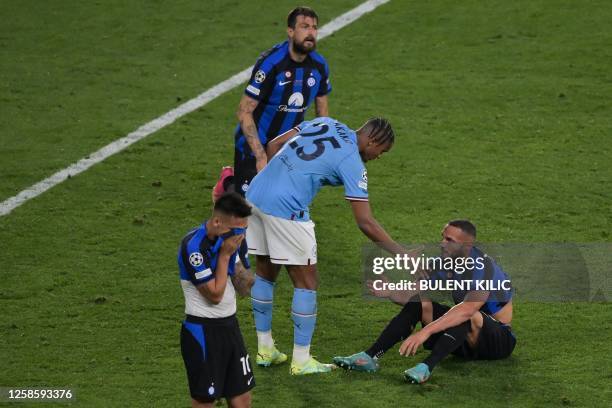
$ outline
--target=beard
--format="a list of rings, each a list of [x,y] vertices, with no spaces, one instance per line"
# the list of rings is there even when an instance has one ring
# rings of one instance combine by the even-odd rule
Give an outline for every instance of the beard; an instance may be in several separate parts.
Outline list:
[[[296,40],[292,41],[293,48],[296,52],[304,55],[315,50],[316,48],[316,39],[315,39],[311,37],[307,37],[300,43],[299,44]],[[306,46],[305,43],[306,41],[310,41],[312,42],[312,46]]]

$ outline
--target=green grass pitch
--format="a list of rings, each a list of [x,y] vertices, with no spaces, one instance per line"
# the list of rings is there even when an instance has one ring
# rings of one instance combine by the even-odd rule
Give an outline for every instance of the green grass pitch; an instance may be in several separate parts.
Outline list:
[[[482,242],[610,242],[612,211],[612,3],[605,1],[392,1],[318,44],[331,66],[330,114],[355,128],[374,114],[388,117],[397,132],[397,142],[390,154],[368,165],[371,202],[376,216],[396,240],[407,242],[435,242],[442,225],[452,217],[468,217],[477,224]],[[237,89],[0,218],[0,387],[69,386],[76,390],[78,407],[186,407],[189,401],[178,341],[183,302],[174,255],[181,237],[210,213],[210,192],[221,166],[232,163],[235,112],[242,89]],[[295,4],[288,1],[78,1],[1,1],[0,50],[0,202],[8,198],[252,64],[261,51],[284,39],[284,17]],[[452,357],[442,363],[426,386],[404,384],[400,373],[419,358],[402,358],[393,349],[382,361],[382,370],[376,375],[343,372],[293,379],[287,366],[255,371],[254,405],[276,407],[468,406],[472,407],[611,406],[612,314],[609,303],[534,303],[516,300],[513,324],[519,341],[512,358],[497,362],[464,362]],[[311,207],[319,244],[319,313],[312,351],[321,360],[364,349],[397,309],[392,305],[361,298],[360,248],[367,239],[356,229],[341,189],[324,189]],[[283,274],[276,293],[274,329],[279,348],[290,353],[292,340],[290,314],[291,284]],[[323,23],[359,4],[359,0],[312,1]],[[249,300],[239,300],[239,319],[251,355],[255,352],[256,341]]]

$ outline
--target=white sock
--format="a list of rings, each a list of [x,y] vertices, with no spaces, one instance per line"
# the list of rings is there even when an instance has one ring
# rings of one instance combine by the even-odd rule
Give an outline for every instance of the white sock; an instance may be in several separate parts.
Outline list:
[[[294,344],[292,361],[298,364],[302,364],[308,361],[310,357],[310,352],[309,354],[310,346],[310,345],[305,346]]]
[[[271,330],[269,331],[263,332],[257,331],[258,345],[258,347],[262,348],[260,347],[270,348],[274,346],[274,342],[272,337]]]

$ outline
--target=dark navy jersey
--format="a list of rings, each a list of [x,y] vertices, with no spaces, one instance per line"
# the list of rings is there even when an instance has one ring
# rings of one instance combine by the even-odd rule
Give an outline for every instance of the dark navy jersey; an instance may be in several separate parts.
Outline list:
[[[178,252],[177,258],[181,280],[189,281],[195,285],[207,282],[215,277],[216,270],[220,248],[223,240],[219,236],[215,240],[211,240],[207,237],[206,220],[203,224],[189,232],[182,240]],[[248,249],[244,239],[241,246],[231,257],[228,264],[228,275],[233,277],[235,268],[235,263],[240,260],[246,268],[250,267],[247,256]]]
[[[512,288],[508,289],[503,289],[501,284],[505,281],[509,282],[510,278],[495,261],[479,249],[474,246],[470,253],[469,257],[475,260],[479,257],[483,262],[484,267],[480,268],[476,266],[459,273],[455,271],[439,270],[430,273],[430,280],[446,280],[469,281],[474,282],[473,287],[477,281],[487,281],[494,285],[495,289],[489,291],[488,297],[480,310],[490,315],[497,313],[500,310],[511,300],[513,292]],[[455,304],[463,302],[469,291],[465,290],[453,290],[452,293],[453,300]]]
[[[259,102],[253,114],[254,120],[257,126],[260,141],[264,147],[268,141],[289,130],[304,120],[306,110],[312,103],[317,96],[327,95],[331,90],[328,64],[322,56],[314,51],[309,53],[303,62],[295,62],[290,58],[288,41],[276,45],[262,54],[254,66],[251,77],[245,90],[245,94]],[[251,153],[240,125],[238,125],[235,134],[236,149],[246,155]]]

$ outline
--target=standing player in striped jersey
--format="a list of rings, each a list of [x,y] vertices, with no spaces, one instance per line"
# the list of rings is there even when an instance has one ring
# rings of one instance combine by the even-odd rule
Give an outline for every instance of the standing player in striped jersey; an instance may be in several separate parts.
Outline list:
[[[405,253],[404,249],[393,241],[372,215],[368,200],[367,172],[363,162],[375,159],[390,149],[394,142],[394,133],[389,123],[382,118],[371,119],[355,132],[336,120],[325,117],[303,123],[268,143],[269,164],[253,179],[246,195],[253,208],[253,214],[249,219],[248,241],[249,253],[256,255],[256,278],[251,293],[258,340],[257,364],[263,366],[281,363],[288,358],[275,347],[271,330],[274,285],[282,265],[286,266],[294,287],[292,314],[294,325],[294,347],[290,372],[294,375],[328,372],[334,365],[320,363],[310,356],[310,345],[315,327],[317,309],[316,292],[318,286],[317,257],[314,223],[310,219],[309,206],[322,185],[344,186],[346,199],[350,202],[355,220],[363,234],[392,253]]]
[[[241,99],[237,113],[239,121],[235,134],[234,183],[235,191],[244,195],[252,179],[267,163],[265,148],[269,140],[289,130],[304,120],[306,110],[314,101],[317,116],[328,116],[328,106],[327,95],[331,90],[329,79],[329,68],[324,58],[315,51],[317,38],[318,17],[314,10],[307,7],[297,7],[289,13],[287,20],[287,28],[288,40],[275,46],[262,54],[254,66],[250,80]]]

